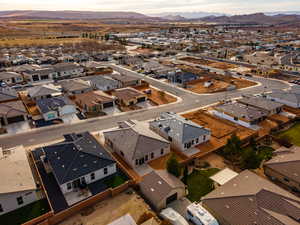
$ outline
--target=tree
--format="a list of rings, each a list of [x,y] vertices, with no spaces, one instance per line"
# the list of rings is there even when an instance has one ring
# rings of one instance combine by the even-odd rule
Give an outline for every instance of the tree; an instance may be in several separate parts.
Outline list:
[[[246,148],[243,153],[242,156],[242,165],[243,169],[255,169],[259,168],[262,161],[262,159],[258,153],[259,152],[254,151],[254,149],[250,148]]]
[[[230,139],[227,140],[227,143],[224,148],[224,152],[228,157],[232,159],[232,157],[236,156],[238,154],[242,151],[242,143],[239,137],[234,134],[233,134]]]
[[[173,155],[168,159],[167,164],[167,171],[177,177],[179,177],[181,174],[181,167],[178,161],[174,155]]]
[[[257,143],[254,137],[251,137],[250,142],[250,146],[256,153],[258,150],[258,148]]]
[[[188,166],[186,166],[184,167],[183,176],[183,180],[182,180],[184,184],[187,184],[188,172]]]

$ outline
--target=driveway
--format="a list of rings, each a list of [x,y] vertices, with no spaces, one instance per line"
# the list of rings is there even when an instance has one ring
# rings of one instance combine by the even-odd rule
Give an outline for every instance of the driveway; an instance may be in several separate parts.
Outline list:
[[[169,207],[175,210],[176,211],[182,216],[186,219],[186,208],[191,204],[193,203],[188,199],[185,196],[184,198],[174,201],[168,205],[166,206]],[[192,223],[188,221],[189,223],[189,224],[193,225]]]

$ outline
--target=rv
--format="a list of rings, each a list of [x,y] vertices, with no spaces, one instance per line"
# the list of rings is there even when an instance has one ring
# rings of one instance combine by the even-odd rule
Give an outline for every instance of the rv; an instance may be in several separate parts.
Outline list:
[[[218,221],[205,209],[199,204],[193,203],[187,207],[187,213],[186,218],[190,221],[194,223],[196,225],[219,225]]]

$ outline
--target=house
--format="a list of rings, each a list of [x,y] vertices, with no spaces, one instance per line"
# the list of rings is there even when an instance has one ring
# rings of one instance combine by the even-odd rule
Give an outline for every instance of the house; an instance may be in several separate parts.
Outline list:
[[[110,76],[113,79],[119,82],[119,85],[122,87],[132,87],[137,86],[141,84],[141,79],[130,75],[121,74],[116,72],[113,73],[106,76]]]
[[[282,147],[274,152],[274,155],[272,159],[264,163],[264,171],[267,176],[271,179],[282,183],[289,188],[294,191],[300,193],[300,147],[295,146],[289,149]]]
[[[28,94],[27,94],[29,98],[35,101],[42,99],[56,97],[62,95],[61,88],[60,86],[56,86],[52,84],[45,84],[43,85],[35,86],[31,88],[28,89]]]
[[[62,86],[62,88],[63,92],[69,95],[73,95],[83,93],[85,93],[93,90],[92,86],[91,86],[89,81],[86,81],[82,79],[76,78],[78,79],[64,80],[57,83]]]
[[[278,102],[291,107],[296,108],[300,108],[300,88],[297,86],[292,86],[291,89],[287,90],[273,90],[272,93],[271,93],[267,95],[267,99]]]
[[[65,197],[72,192],[77,192],[86,188],[93,183],[98,182],[109,176],[116,174],[117,168],[116,163],[110,155],[98,142],[90,133],[86,132],[85,133],[71,134],[64,135],[65,140],[59,143],[43,147],[36,150],[40,152],[40,157],[47,174],[53,174],[58,185]]]
[[[13,101],[15,101],[19,99],[19,95],[18,94],[15,90],[15,89],[9,87],[1,88],[0,86],[0,103],[8,102]]]
[[[196,75],[192,73],[188,72],[184,72],[180,70],[173,72],[168,73],[168,79],[170,82],[177,83],[182,85],[186,85],[188,82],[199,79],[199,76]]]
[[[23,82],[23,78],[21,74],[14,72],[0,72],[0,84],[3,83],[5,83],[7,85],[16,85],[14,84],[22,83]]]
[[[300,198],[297,197],[269,181],[246,169],[237,176],[225,184],[217,188],[205,196],[201,198],[202,205],[218,220],[219,224],[230,225],[264,225],[268,224],[277,225],[299,225],[300,205]]]
[[[76,108],[76,107],[67,97],[59,96],[58,97],[54,97],[50,98],[42,99],[37,100],[36,104],[38,109],[42,115],[45,121],[53,120],[56,119],[60,118],[60,119],[67,115],[73,115],[77,113]]]
[[[140,190],[145,197],[157,211],[167,207],[167,205],[176,200],[180,199],[186,195],[186,189],[184,184],[177,178],[173,175],[169,174],[166,170],[155,170],[150,173],[144,176],[142,181],[139,184]]]
[[[43,82],[47,81],[48,82],[53,80],[53,76],[54,78],[56,75],[56,73],[53,68],[43,67],[32,67],[32,68],[25,71],[23,73],[24,78],[27,82],[32,83],[40,82],[45,81]]]
[[[203,127],[189,120],[188,120],[181,116],[171,112],[166,112],[161,114],[159,118],[155,120],[150,122],[150,129],[154,131],[166,139],[171,142],[171,147],[176,149],[180,151],[186,151],[202,143],[209,141],[211,134],[210,130]]]
[[[119,123],[119,127],[118,128],[104,133],[105,141],[106,145],[109,147],[120,156],[133,168],[138,167],[148,162],[163,156],[170,152],[170,144],[164,139],[157,134],[150,130],[148,124],[144,122],[133,121],[129,120],[124,122]]]
[[[134,105],[138,103],[145,102],[147,99],[147,95],[142,92],[139,91],[130,87],[125,88],[119,89],[118,89],[113,92],[112,94],[116,97],[117,97],[117,101],[116,102],[121,105],[129,106]]]
[[[103,91],[109,91],[114,90],[122,87],[119,81],[115,80],[112,78],[108,76],[102,75],[98,75],[100,76],[93,76],[87,77],[84,79],[90,81],[91,86],[95,89]]]
[[[0,127],[19,122],[25,121],[29,118],[27,118],[28,115],[26,110],[24,106],[22,101],[14,101],[10,102],[0,103]]]
[[[214,107],[212,111],[213,114],[219,117],[249,128],[255,125],[264,120],[267,116],[267,112],[260,110],[259,109],[255,107],[249,106],[236,102],[232,103],[227,103],[220,105]]]
[[[23,146],[19,146],[9,149],[0,149],[0,174],[1,178],[0,193],[0,215],[13,211],[17,209],[25,206],[38,200],[37,192],[37,188],[26,152]]]
[[[76,100],[74,100],[77,105],[86,112],[93,113],[98,112],[98,113],[103,111],[104,109],[115,106],[115,99],[113,98],[101,91],[92,91],[87,93],[77,94],[74,96]]]
[[[237,100],[237,102],[241,103],[245,105],[257,108],[260,110],[266,111],[268,114],[269,115],[278,114],[283,111],[283,104],[266,99],[267,98],[259,97],[247,96]]]
[[[57,79],[61,79],[72,78],[80,76],[82,76],[84,72],[84,68],[79,65],[80,64],[72,63],[60,63],[53,65],[53,68],[56,73],[56,75],[52,78]]]

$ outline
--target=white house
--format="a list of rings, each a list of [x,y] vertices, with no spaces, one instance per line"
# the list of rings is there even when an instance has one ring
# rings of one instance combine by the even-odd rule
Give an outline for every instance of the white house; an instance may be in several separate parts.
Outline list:
[[[114,174],[117,172],[116,162],[114,160],[90,133],[85,133],[64,135],[65,139],[63,142],[41,148],[43,155],[40,157],[47,173],[53,173],[61,190],[64,195],[68,193],[80,190],[86,188],[88,184],[95,182]]]
[[[0,174],[1,178],[0,193],[0,215],[7,213],[27,205],[34,202],[38,200],[36,192],[37,188],[27,156],[26,152],[23,146],[17,146],[17,147],[9,149],[4,150],[0,148]]]
[[[154,131],[166,139],[171,142],[171,147],[181,151],[186,151],[202,143],[206,142],[210,140],[211,134],[210,130],[203,127],[191,121],[186,119],[183,117],[171,112],[161,113],[160,118],[150,122],[150,129]]]
[[[287,91],[281,90],[273,90],[272,93],[267,95],[267,99],[278,102],[291,107],[296,108],[300,108],[300,89],[298,86],[294,86],[289,90],[285,90]]]

